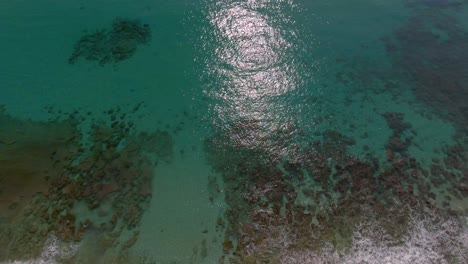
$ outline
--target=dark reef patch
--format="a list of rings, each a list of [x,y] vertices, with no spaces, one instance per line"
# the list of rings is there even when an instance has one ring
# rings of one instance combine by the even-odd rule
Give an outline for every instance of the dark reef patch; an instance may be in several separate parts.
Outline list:
[[[380,164],[378,160],[371,156],[358,158],[348,154],[348,147],[353,145],[354,141],[337,131],[328,130],[317,134],[317,140],[308,145],[298,146],[295,152],[281,157],[272,158],[265,146],[257,147],[233,144],[230,132],[239,130],[226,129],[205,140],[205,152],[209,162],[218,173],[223,177],[227,207],[225,214],[227,220],[222,248],[225,253],[221,263],[237,262],[242,263],[256,263],[260,261],[277,261],[281,252],[289,251],[320,250],[328,244],[339,250],[345,250],[351,246],[354,233],[361,224],[368,221],[379,224],[395,243],[401,243],[415,214],[424,217],[429,211],[449,217],[458,214],[466,214],[466,211],[455,211],[446,207],[452,200],[444,196],[440,189],[450,190],[461,195],[466,192],[466,183],[464,172],[447,165],[435,167],[431,174],[406,152],[412,141],[407,137],[413,125],[406,121],[402,113],[388,113],[383,115],[393,132],[388,141],[386,147],[388,158],[385,164]],[[444,186],[436,186],[436,182],[441,180],[435,174],[443,175]],[[250,136],[260,132],[250,127],[246,128]],[[449,162],[457,164],[462,157],[458,156]],[[393,144],[396,140],[401,141],[401,146],[397,147]],[[312,202],[301,204],[301,198]],[[458,190],[453,190],[459,186],[464,186]]]
[[[86,138],[78,127],[82,121],[92,117],[76,111],[58,119],[63,121],[38,122],[27,120],[19,120],[0,112],[0,215],[5,221],[0,221],[0,261],[31,259],[39,257],[47,240],[53,236],[61,242],[70,243],[83,240],[89,234],[99,247],[98,258],[118,248],[118,255],[110,260],[113,264],[138,240],[140,219],[152,196],[152,181],[156,161],[171,161],[173,145],[172,138],[167,131],[138,132],[131,121],[132,113],[126,113],[118,107],[105,112],[108,120],[90,120],[93,124]],[[83,210],[94,217],[89,219],[82,216]],[[126,232],[125,238],[122,242],[121,234]]]
[[[102,65],[109,63],[117,63],[127,59],[133,56],[139,46],[148,44],[151,39],[151,30],[148,24],[144,24],[137,20],[133,20],[121,18],[116,18],[112,23],[112,27],[109,29],[105,29],[97,30],[96,32],[84,35],[76,43],[72,54],[67,61],[71,64],[77,63],[79,57],[89,61],[95,61]]]
[[[414,93],[422,102],[432,107],[437,114],[454,122],[465,134],[468,130],[468,107],[466,103],[468,96],[468,49],[468,31],[454,16],[438,8],[428,8],[420,10],[415,10],[406,23],[393,34],[384,38],[388,53],[398,67],[403,69],[403,75],[411,85]],[[437,3],[446,1],[433,1]]]
[[[50,194],[52,188],[52,182],[62,177],[63,169],[54,165],[55,161],[49,157],[54,150],[63,153],[66,158],[71,158],[70,151],[75,149],[76,143],[79,133],[73,125],[65,121],[43,122],[22,121],[8,116],[2,108],[0,112],[0,238],[0,261],[6,261],[5,256],[13,258],[20,256],[25,259],[34,257],[41,253],[42,246],[53,226],[53,222],[48,222],[44,218],[48,209],[48,205],[42,203],[44,197]]]
[[[412,127],[410,123],[404,121],[404,115],[405,114],[401,113],[388,112],[383,115],[386,120],[389,127],[393,132],[391,137],[388,141],[386,145],[387,151],[387,155],[390,156],[394,155],[394,153],[398,153],[401,156],[405,156],[406,152],[411,144],[412,136],[408,136],[406,132],[408,130]]]

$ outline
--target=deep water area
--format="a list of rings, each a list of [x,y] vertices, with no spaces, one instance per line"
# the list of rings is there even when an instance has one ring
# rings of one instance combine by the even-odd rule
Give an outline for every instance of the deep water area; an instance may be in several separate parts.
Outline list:
[[[74,1],[1,1],[0,6],[0,192],[0,263],[139,263],[144,264],[227,263],[251,264],[380,263],[468,263],[468,2],[463,0],[328,1],[282,0],[217,0],[143,1],[118,0]]]

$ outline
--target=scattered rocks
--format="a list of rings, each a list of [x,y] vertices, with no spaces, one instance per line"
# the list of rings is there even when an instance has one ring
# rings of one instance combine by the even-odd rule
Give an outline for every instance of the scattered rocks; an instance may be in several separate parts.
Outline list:
[[[210,163],[223,177],[227,205],[225,237],[223,248],[228,257],[232,252],[231,239],[236,238],[235,261],[266,259],[274,259],[275,252],[280,252],[285,246],[278,241],[284,241],[285,237],[292,237],[289,247],[304,250],[315,249],[328,242],[340,251],[350,247],[354,230],[362,223],[368,221],[377,222],[397,240],[405,236],[410,219],[410,212],[422,213],[426,210],[445,210],[450,203],[446,198],[439,199],[438,194],[432,190],[432,185],[446,186],[443,182],[431,175],[438,174],[445,178],[450,177],[450,186],[455,185],[461,181],[459,177],[449,172],[439,164],[431,169],[431,173],[421,167],[418,161],[409,155],[408,150],[412,140],[411,124],[405,121],[403,114],[390,112],[383,115],[393,132],[386,146],[388,157],[387,163],[381,165],[377,159],[368,154],[365,158],[354,157],[348,154],[347,147],[355,144],[353,140],[335,131],[330,131],[315,134],[319,139],[306,147],[302,147],[295,152],[296,156],[270,159],[268,153],[259,148],[255,149],[245,145],[236,145],[229,142],[230,135],[221,132],[206,140],[204,149]],[[306,197],[311,205],[303,205],[298,202],[299,193]],[[255,133],[255,128],[245,126],[250,133]],[[235,133],[246,133],[240,126]],[[303,186],[312,181],[311,189]]]
[[[113,249],[120,246],[122,250],[126,250],[136,242],[139,222],[151,196],[152,179],[154,174],[154,162],[161,158],[169,162],[172,154],[172,139],[164,130],[151,133],[136,133],[128,118],[132,118],[130,114],[122,113],[120,109],[112,109],[108,122],[98,121],[92,127],[87,145],[81,144],[78,130],[80,113],[74,113],[74,118],[59,122],[46,122],[20,121],[7,116],[0,116],[8,126],[0,130],[0,133],[16,132],[19,126],[24,133],[16,135],[16,144],[2,148],[8,151],[6,160],[0,149],[0,181],[5,177],[12,177],[11,183],[18,181],[22,186],[13,185],[14,192],[5,189],[0,192],[0,201],[15,201],[14,195],[22,195],[26,198],[14,208],[5,210],[0,206],[1,217],[9,221],[0,224],[0,246],[8,249],[9,253],[0,255],[0,261],[4,261],[3,256],[9,256],[14,259],[35,258],[41,251],[44,243],[49,236],[53,235],[63,242],[81,241],[89,230],[93,230],[93,235],[101,238],[105,236],[114,241],[108,245]],[[84,202],[90,212],[96,214],[102,224],[99,226],[88,219],[81,219],[81,215],[73,213],[77,205]],[[117,241],[123,228],[136,231],[135,235],[128,241]],[[115,113],[119,115],[120,123],[112,128],[112,117]],[[31,245],[24,238],[31,235],[32,231],[35,244]],[[7,219],[3,213],[10,212]],[[15,155],[16,151],[20,151],[20,155]],[[33,226],[29,223],[40,223]]]

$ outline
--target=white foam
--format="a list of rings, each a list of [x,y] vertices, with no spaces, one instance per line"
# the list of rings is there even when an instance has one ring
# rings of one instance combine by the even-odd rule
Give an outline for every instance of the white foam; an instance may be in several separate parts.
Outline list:
[[[429,218],[413,218],[407,233],[402,239],[398,240],[393,239],[380,227],[375,223],[370,223],[360,226],[354,234],[352,246],[346,253],[342,252],[338,252],[330,246],[325,248],[320,252],[303,251],[299,252],[282,252],[279,258],[281,263],[288,264],[327,263],[359,264],[368,263],[397,264],[467,263],[468,263],[468,230],[460,224],[457,220],[452,219],[441,221],[435,217]],[[449,262],[447,257],[451,257]]]
[[[381,227],[377,221],[370,221],[361,224],[353,234],[352,246],[345,252],[338,251],[329,244],[318,251],[305,250],[301,251],[291,250],[291,248],[298,248],[295,235],[286,225],[270,230],[273,238],[259,245],[253,243],[247,247],[248,254],[257,256],[261,255],[276,258],[281,264],[364,264],[368,263],[397,264],[468,263],[468,229],[457,219],[442,219],[433,214],[424,216],[412,217],[406,233],[402,238],[396,239],[391,236]],[[79,243],[64,243],[51,236],[46,242],[40,258],[34,260],[18,261],[9,262],[8,264],[50,264],[61,263],[56,260],[64,260],[69,259],[76,255],[80,247]],[[450,261],[446,258],[450,256]]]
[[[26,260],[17,260],[10,262],[4,262],[4,264],[56,264],[58,259],[63,260],[69,259],[76,255],[79,248],[79,244],[75,242],[66,243],[59,241],[54,235],[50,235],[44,244],[44,248],[41,255],[38,259]]]

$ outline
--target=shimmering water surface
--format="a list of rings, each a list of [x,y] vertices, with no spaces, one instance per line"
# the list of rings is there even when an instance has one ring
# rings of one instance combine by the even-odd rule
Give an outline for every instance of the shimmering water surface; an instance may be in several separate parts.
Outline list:
[[[0,6],[0,105],[0,263],[445,263],[468,263],[468,138],[468,2],[462,0],[328,1],[249,0],[143,1],[116,0],[76,1],[1,1]]]

